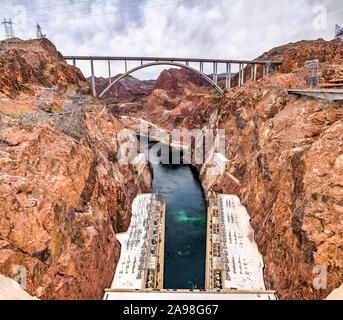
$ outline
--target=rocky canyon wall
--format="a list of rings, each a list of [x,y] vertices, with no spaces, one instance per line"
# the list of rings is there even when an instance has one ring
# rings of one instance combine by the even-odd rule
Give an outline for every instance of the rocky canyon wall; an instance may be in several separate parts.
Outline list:
[[[45,40],[21,43],[20,48],[8,50],[5,55],[0,56],[6,63],[14,66],[15,73],[13,78],[9,69],[0,79],[0,92],[10,99],[0,103],[1,129],[0,146],[0,273],[11,278],[16,277],[18,265],[26,270],[28,293],[41,299],[102,299],[104,289],[111,284],[121,248],[114,234],[127,230],[130,221],[131,203],[137,193],[151,192],[151,170],[146,166],[142,175],[135,182],[131,166],[119,164],[117,153],[121,143],[118,139],[118,132],[124,128],[98,100],[85,96],[89,100],[80,106],[68,96],[81,87],[87,92],[89,87],[81,72],[76,68],[67,65],[53,46]],[[56,86],[56,91],[48,103],[37,102],[42,92],[42,86]],[[29,113],[44,115],[47,105],[55,104],[52,108],[49,120],[28,122]],[[77,118],[57,116],[67,110],[79,110]]]
[[[231,174],[242,182],[240,187],[227,177],[210,176],[207,170],[211,164],[197,165],[205,194],[211,189],[217,192],[238,194],[251,216],[257,243],[265,261],[265,277],[268,288],[275,289],[280,299],[322,299],[343,282],[343,249],[342,245],[343,203],[343,103],[301,97],[288,94],[286,88],[306,87],[307,72],[304,67],[304,60],[319,59],[322,82],[343,75],[342,41],[336,39],[328,42],[321,39],[314,41],[303,41],[276,48],[263,55],[263,59],[285,61],[280,69],[254,83],[248,77],[243,89],[233,88],[222,99],[210,89],[190,90],[190,84],[184,82],[184,77],[180,74],[180,82],[185,90],[178,92],[177,101],[171,93],[178,84],[157,88],[137,108],[143,118],[148,119],[149,115],[160,115],[149,119],[168,131],[174,128],[202,129],[207,128],[224,129],[226,134],[226,156],[231,162]],[[315,266],[322,266],[327,273],[327,289],[316,290],[313,286]],[[157,80],[157,84],[164,79],[177,81],[174,71],[172,78],[165,75]]]

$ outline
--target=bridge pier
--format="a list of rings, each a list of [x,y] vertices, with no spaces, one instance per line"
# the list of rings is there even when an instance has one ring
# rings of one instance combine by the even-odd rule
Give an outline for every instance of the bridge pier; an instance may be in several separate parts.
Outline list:
[[[76,61],[77,60],[73,59],[73,66],[76,67]]]
[[[254,64],[254,74],[253,81],[256,82],[257,78],[257,64]]]
[[[242,72],[241,79],[241,86],[245,85],[244,84],[244,62],[242,65],[241,74]]]
[[[226,89],[230,89],[231,87],[231,63],[227,63],[226,66]]]
[[[215,61],[213,64],[213,80],[216,85],[217,83],[217,64]]]
[[[92,92],[94,97],[96,97],[96,90],[95,81],[94,70],[94,66],[93,59],[90,59],[91,66],[91,70],[92,84]]]
[[[239,66],[238,75],[238,86],[240,89],[241,85],[241,67],[242,67],[240,62]]]
[[[200,62],[200,72],[203,73],[203,62]]]
[[[112,82],[111,75],[111,63],[109,59],[108,62],[108,68],[109,80],[109,84],[113,83]]]

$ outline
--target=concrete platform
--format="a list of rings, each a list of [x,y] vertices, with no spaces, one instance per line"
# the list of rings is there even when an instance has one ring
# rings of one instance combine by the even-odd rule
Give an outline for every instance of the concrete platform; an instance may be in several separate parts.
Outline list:
[[[189,291],[185,290],[169,291],[164,290],[159,292],[144,292],[140,291],[132,292],[106,292],[103,300],[270,300],[272,295],[270,293],[236,292],[237,293],[231,292],[221,292],[219,293],[202,291]]]
[[[160,289],[163,287],[164,247],[164,242],[165,204],[156,200],[156,194],[140,194],[132,201],[132,215],[130,225],[127,231],[116,235],[116,236],[122,247],[120,256],[112,283],[111,289],[120,290],[127,290],[144,289],[148,287],[152,289]]]
[[[233,292],[266,292],[263,274],[264,262],[254,239],[254,232],[250,224],[250,218],[245,207],[241,205],[239,198],[235,195],[219,194],[214,194],[209,203],[208,213],[207,234],[206,265],[206,274],[205,285],[207,290],[220,290],[223,292],[230,290]],[[274,294],[267,294],[267,298],[273,300],[276,298]]]
[[[305,89],[307,90],[300,89],[296,90],[292,89],[293,90],[288,90],[288,93],[293,94],[308,96],[320,99],[322,99],[330,101],[336,101],[343,100],[343,89]]]

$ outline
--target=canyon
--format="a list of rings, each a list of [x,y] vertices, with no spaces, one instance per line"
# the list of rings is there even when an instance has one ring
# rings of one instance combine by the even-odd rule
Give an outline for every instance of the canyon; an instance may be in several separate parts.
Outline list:
[[[255,83],[249,79],[243,89],[233,88],[222,99],[209,89],[197,87],[183,78],[184,71],[169,70],[164,72],[180,73],[179,81],[170,86],[167,80],[173,77],[161,75],[155,84],[156,89],[139,103],[120,104],[113,111],[123,123],[137,130],[139,119],[134,119],[139,111],[139,116],[166,130],[175,128],[200,129],[208,128],[226,130],[226,156],[231,162],[231,174],[241,182],[240,187],[227,177],[214,178],[207,174],[208,164],[196,165],[206,196],[211,191],[238,195],[251,216],[257,243],[265,261],[265,276],[268,288],[276,289],[279,299],[322,299],[342,283],[342,224],[343,194],[342,175],[343,141],[342,121],[343,111],[341,101],[333,102],[287,94],[287,88],[305,88],[307,72],[304,67],[304,62],[309,59],[319,59],[322,81],[342,77],[343,57],[342,42],[338,39],[328,42],[320,40],[296,43],[274,49],[262,56],[268,59],[280,59],[284,62],[280,69]],[[315,266],[322,266],[327,272],[327,288],[318,290],[313,288]],[[175,87],[179,88],[177,96],[173,94]]]
[[[341,285],[343,277],[342,217],[343,207],[343,103],[296,96],[288,93],[287,88],[306,88],[305,60],[319,59],[321,78],[325,81],[343,76],[343,46],[339,39],[331,40],[301,41],[270,50],[256,60],[283,60],[282,67],[261,78],[262,70],[258,70],[260,80],[252,82],[249,69],[244,70],[246,82],[243,88],[232,87],[222,98],[198,77],[183,69],[164,70],[156,81],[142,82],[132,77],[114,87],[104,101],[91,97],[89,85],[79,69],[65,63],[62,56],[47,39],[20,41],[17,46],[0,54],[0,109],[1,113],[0,200],[0,273],[13,279],[13,269],[19,265],[25,266],[28,274],[27,292],[41,299],[101,299],[105,288],[111,283],[120,252],[120,246],[114,234],[127,230],[130,220],[131,202],[138,193],[151,193],[152,169],[146,166],[142,175],[135,182],[132,166],[119,164],[117,152],[122,143],[117,136],[124,127],[137,129],[141,120],[168,131],[175,129],[225,129],[226,149],[225,156],[230,162],[232,175],[240,181],[240,186],[227,177],[215,177],[208,175],[209,163],[194,164],[207,200],[211,191],[237,195],[249,212],[259,249],[264,258],[266,284],[269,289],[275,289],[280,299],[323,299],[335,288]],[[67,118],[56,117],[40,123],[28,124],[23,119],[24,114],[51,112],[58,114],[75,105],[75,95],[84,96],[83,110],[78,113],[77,131],[70,131]],[[327,272],[327,289],[314,289],[312,283],[315,276],[313,272],[315,266],[323,266]],[[99,79],[99,88],[105,85],[105,79]],[[47,92],[44,87],[55,88],[55,92]],[[212,156],[216,151],[215,147],[209,151]],[[236,75],[233,84],[237,83]]]

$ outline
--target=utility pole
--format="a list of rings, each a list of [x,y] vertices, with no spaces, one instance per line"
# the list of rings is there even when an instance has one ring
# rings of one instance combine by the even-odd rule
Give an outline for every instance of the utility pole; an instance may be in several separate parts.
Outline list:
[[[2,23],[4,25],[5,29],[5,36],[7,40],[10,39],[14,38],[14,35],[13,24],[11,20],[12,19],[8,20],[4,19]]]
[[[336,24],[335,31],[335,38],[339,38],[342,42],[343,40],[343,28]]]
[[[12,45],[14,42],[13,37],[14,39],[14,35],[13,24],[10,18],[9,20],[4,19],[2,23],[0,24],[3,24],[5,29],[5,37],[7,41],[8,39],[7,43],[8,45]]]
[[[317,60],[310,60],[305,62],[305,68],[310,71],[310,75],[308,78],[308,83],[310,87],[317,87],[319,84],[319,76],[318,72],[319,68],[319,61]]]
[[[46,36],[46,35],[42,33],[40,25],[37,23],[36,28],[37,37],[38,39],[41,38],[45,38]]]

